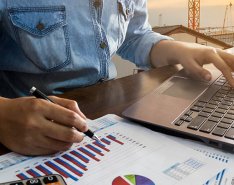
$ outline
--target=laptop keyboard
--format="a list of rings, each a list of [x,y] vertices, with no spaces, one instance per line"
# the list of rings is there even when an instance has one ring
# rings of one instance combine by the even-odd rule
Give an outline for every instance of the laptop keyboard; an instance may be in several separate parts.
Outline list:
[[[178,119],[174,124],[177,126],[185,126],[189,129],[195,130],[209,134],[212,134],[217,136],[224,137],[234,140],[234,91],[231,87],[227,82],[224,76],[222,76],[217,79],[195,103],[191,106],[189,110]]]

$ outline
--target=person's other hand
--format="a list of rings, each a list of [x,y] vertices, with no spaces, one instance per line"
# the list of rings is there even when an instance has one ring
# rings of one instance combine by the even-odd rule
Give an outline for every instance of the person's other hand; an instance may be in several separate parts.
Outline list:
[[[164,64],[181,64],[184,68],[187,73],[191,76],[201,78],[208,81],[212,78],[210,72],[202,67],[205,63],[206,64],[212,63],[215,67],[221,71],[231,86],[234,87],[234,80],[232,76],[232,72],[234,71],[234,55],[228,53],[223,50],[197,44],[193,43],[189,43],[174,41],[162,41],[153,47],[151,53],[151,57],[152,65],[156,67],[160,66]]]
[[[31,97],[23,97],[25,98],[8,99],[0,98],[0,142],[11,150],[18,153],[28,155],[42,155],[49,154],[69,149],[73,143],[82,141],[84,136],[83,132],[87,131],[86,118],[79,108],[75,101],[54,97],[50,97],[56,104],[44,100]]]

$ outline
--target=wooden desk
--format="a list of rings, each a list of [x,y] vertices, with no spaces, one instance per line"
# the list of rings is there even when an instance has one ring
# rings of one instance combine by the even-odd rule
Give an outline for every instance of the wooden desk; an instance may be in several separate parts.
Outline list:
[[[87,117],[91,119],[95,119],[102,116],[106,114],[115,114],[121,116],[121,112],[129,106],[138,100],[142,97],[149,93],[157,87],[163,82],[179,70],[179,67],[175,66],[169,66],[161,68],[143,72],[130,76],[123,78],[105,82],[101,83],[88,87],[75,89],[60,96],[65,98],[72,99],[77,101],[81,110]],[[0,155],[4,154],[10,151],[0,144]]]
[[[66,93],[60,96],[77,101],[81,110],[87,117],[91,119],[95,119],[104,115],[109,114],[115,114],[121,116],[121,112],[129,106],[144,96],[149,93],[157,87],[163,82],[174,74],[179,70],[180,67],[170,66],[143,72],[130,76],[114,80],[101,83],[88,87],[84,88],[80,88]]]

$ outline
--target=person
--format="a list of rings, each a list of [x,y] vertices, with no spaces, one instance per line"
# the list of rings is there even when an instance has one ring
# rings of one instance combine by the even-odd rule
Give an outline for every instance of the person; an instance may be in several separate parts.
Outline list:
[[[123,58],[135,63],[140,68],[151,68],[180,63],[188,74],[210,80],[212,74],[201,66],[212,62],[224,75],[232,87],[234,87],[232,72],[234,68],[234,57],[222,50],[190,43],[177,42],[166,36],[153,32],[148,22],[147,5],[147,0],[119,0],[113,1],[97,0],[81,1],[49,0],[45,1],[41,0],[36,1],[22,0],[0,0],[0,7],[0,96],[0,142],[12,151],[28,155],[44,155],[67,149],[74,143],[82,141],[84,136],[83,132],[88,129],[85,116],[74,101],[51,96],[55,104],[28,95],[31,86],[35,86],[48,95],[60,94],[70,89],[94,84],[101,81],[112,79],[116,77],[116,70],[114,65],[111,61],[111,57],[116,53]]]

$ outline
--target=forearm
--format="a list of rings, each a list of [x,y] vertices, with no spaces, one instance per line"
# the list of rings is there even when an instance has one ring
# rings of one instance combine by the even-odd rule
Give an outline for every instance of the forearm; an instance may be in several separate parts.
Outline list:
[[[154,67],[161,67],[167,65],[171,65],[178,64],[180,61],[181,56],[178,53],[179,48],[181,51],[183,44],[183,43],[178,41],[168,40],[163,40],[153,46],[151,50],[150,55],[151,65]]]

